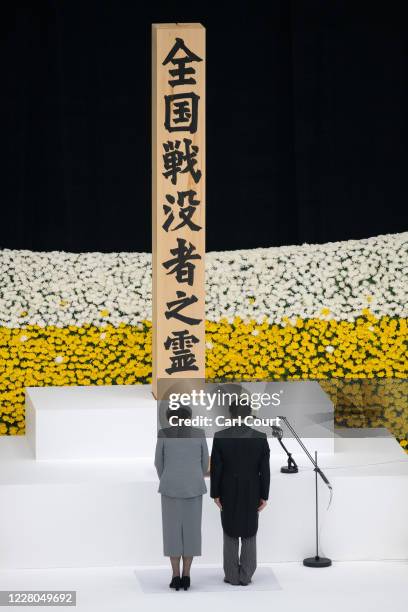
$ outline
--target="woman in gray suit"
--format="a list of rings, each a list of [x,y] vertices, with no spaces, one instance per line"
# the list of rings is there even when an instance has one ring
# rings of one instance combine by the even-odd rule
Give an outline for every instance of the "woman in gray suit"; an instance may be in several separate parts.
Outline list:
[[[170,557],[172,572],[171,588],[188,590],[190,584],[190,569],[194,556],[201,556],[201,539],[202,495],[207,492],[204,476],[208,472],[209,462],[208,449],[204,431],[184,425],[184,421],[191,418],[191,409],[183,407],[168,412],[168,418],[172,416],[172,422],[178,424],[159,430],[155,456],[155,466],[160,480],[159,491],[161,495],[164,555]],[[182,576],[180,576],[180,563],[183,558]]]

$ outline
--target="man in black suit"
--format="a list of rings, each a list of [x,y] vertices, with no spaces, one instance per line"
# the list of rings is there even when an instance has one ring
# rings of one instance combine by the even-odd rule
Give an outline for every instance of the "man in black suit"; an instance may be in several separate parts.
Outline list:
[[[266,435],[244,424],[238,424],[215,434],[213,444],[211,458],[211,495],[221,512],[221,520],[224,533],[224,564],[225,582],[236,585],[240,584],[244,586],[250,583],[256,568],[256,535],[258,528],[258,515],[266,506],[269,493],[270,477],[269,459],[270,451]],[[232,403],[230,407],[230,412],[233,419],[243,419],[251,413],[250,407]],[[241,537],[241,552],[239,556],[239,541]]]

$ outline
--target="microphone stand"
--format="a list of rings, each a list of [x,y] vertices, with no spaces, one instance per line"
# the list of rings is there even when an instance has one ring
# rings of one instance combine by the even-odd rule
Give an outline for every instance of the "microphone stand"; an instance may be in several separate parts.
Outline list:
[[[298,467],[295,461],[292,456],[292,453],[290,453],[282,441],[282,437],[283,433],[281,428],[277,426],[272,426],[272,433],[273,437],[277,439],[279,443],[288,457],[286,466],[282,466],[280,470],[283,473],[288,473],[286,474],[294,473],[298,473]]]
[[[315,518],[316,540],[316,552],[315,556],[304,559],[303,564],[304,566],[318,568],[331,566],[332,562],[330,558],[321,557],[319,554],[319,527],[318,504],[318,474],[331,491],[332,493],[332,487],[329,481],[318,465],[317,454],[316,450],[314,459],[306,447],[301,439],[285,416],[278,417],[283,420],[290,431],[313,465],[315,474]]]

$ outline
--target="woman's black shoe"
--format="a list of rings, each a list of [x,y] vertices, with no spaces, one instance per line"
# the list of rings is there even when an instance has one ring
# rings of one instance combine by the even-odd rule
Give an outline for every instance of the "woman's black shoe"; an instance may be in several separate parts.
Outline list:
[[[181,586],[186,592],[190,586],[190,576],[183,576],[181,579]]]
[[[177,577],[173,577],[170,584],[169,585],[170,588],[174,588],[177,592],[180,589],[181,585],[181,580],[179,576],[175,576]]]

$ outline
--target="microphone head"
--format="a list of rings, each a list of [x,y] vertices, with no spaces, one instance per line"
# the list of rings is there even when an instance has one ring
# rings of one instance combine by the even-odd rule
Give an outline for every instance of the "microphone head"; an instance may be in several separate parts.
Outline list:
[[[272,437],[276,438],[280,440],[282,439],[283,435],[283,431],[281,427],[277,426],[272,426]]]

